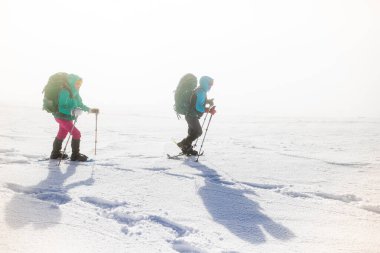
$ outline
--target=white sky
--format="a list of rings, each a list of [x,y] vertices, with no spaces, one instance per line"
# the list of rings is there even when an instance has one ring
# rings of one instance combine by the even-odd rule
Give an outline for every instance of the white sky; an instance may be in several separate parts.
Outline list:
[[[238,110],[248,111],[258,115],[281,116],[380,116],[380,0],[300,0],[296,1],[272,0],[227,0],[138,0],[134,1],[120,0],[89,1],[71,0],[0,0],[0,103],[14,103],[41,106],[42,97],[41,91],[50,75],[60,71],[75,73],[83,77],[84,81],[81,92],[84,102],[90,106],[125,105],[161,104],[171,110],[173,102],[173,91],[182,75],[191,72],[199,76],[208,74],[216,80],[210,96],[215,97],[220,112]]]

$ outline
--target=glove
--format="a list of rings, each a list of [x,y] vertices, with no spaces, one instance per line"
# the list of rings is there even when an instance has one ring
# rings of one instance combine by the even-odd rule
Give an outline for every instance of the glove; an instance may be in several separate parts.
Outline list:
[[[91,108],[89,112],[92,113],[98,114],[99,113],[99,109],[97,108]]]
[[[213,107],[214,105],[214,98],[210,99],[209,99],[205,102],[211,106],[209,107]]]
[[[211,108],[206,108],[205,112],[206,110],[206,112],[212,114],[210,115],[214,115],[216,112],[216,108],[215,110],[216,106],[212,106]]]
[[[71,114],[77,118],[78,117],[82,114],[82,110],[79,108],[75,108],[75,109],[71,111]]]
[[[210,110],[210,114],[213,115],[216,113],[216,110],[214,105]]]

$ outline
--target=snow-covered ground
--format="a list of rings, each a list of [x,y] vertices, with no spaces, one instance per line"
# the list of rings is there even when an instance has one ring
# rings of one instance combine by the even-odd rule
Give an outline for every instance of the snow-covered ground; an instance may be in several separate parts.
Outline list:
[[[340,119],[257,118],[247,115],[231,115],[219,113],[213,118],[204,147],[206,155],[197,163],[191,159],[171,160],[166,158],[166,153],[175,154],[179,152],[171,139],[179,140],[186,134],[185,120],[178,121],[172,111],[121,108],[117,111],[104,109],[99,116],[97,156],[93,156],[95,120],[94,115],[83,114],[77,124],[82,133],[82,152],[94,158],[95,162],[75,163],[64,161],[58,168],[55,161],[38,161],[49,155],[57,126],[51,116],[37,108],[1,106],[0,114],[0,252],[242,252],[282,253],[286,252],[367,253],[379,253],[380,246],[380,119]]]

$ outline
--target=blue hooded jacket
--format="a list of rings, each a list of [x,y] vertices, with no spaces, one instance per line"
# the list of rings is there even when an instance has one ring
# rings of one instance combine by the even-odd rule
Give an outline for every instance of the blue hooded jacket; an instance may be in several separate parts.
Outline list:
[[[200,114],[200,115],[204,113],[205,111],[205,106],[207,98],[207,93],[210,89],[213,82],[213,79],[210,77],[206,76],[202,76],[199,81],[199,86],[196,90],[195,94],[196,98],[195,105],[195,109],[198,115]]]

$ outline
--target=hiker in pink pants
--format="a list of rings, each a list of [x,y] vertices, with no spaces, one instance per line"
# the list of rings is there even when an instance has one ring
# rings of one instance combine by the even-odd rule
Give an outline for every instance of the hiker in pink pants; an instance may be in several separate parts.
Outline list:
[[[56,82],[54,78],[55,76],[64,80],[63,85],[59,86],[58,100],[57,102],[58,106],[57,110],[51,112],[59,126],[59,130],[53,144],[53,150],[51,153],[50,159],[56,159],[60,158],[65,159],[69,157],[61,151],[63,141],[67,135],[70,131],[72,136],[71,146],[72,148],[71,161],[85,161],[89,158],[85,155],[80,153],[80,143],[81,133],[74,125],[74,120],[76,120],[76,115],[75,114],[78,110],[93,113],[99,113],[99,109],[94,108],[92,109],[83,104],[82,99],[79,94],[79,90],[82,84],[82,79],[78,76],[73,74],[57,73],[50,78],[48,84]],[[47,92],[48,88],[45,87],[44,91]],[[49,105],[44,104],[47,108]]]

